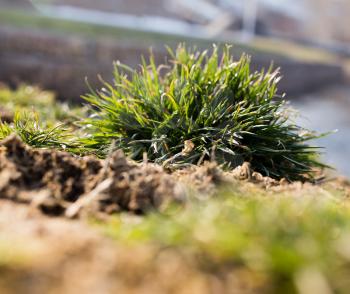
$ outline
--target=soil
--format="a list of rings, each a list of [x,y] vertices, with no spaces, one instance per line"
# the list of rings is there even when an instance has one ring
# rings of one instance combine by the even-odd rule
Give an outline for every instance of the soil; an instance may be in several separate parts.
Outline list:
[[[105,218],[113,213],[125,211],[125,221],[137,221],[137,214],[145,213],[151,210],[162,210],[170,203],[176,202],[185,205],[187,197],[191,190],[199,190],[204,197],[210,197],[219,184],[231,183],[238,180],[249,182],[264,188],[279,189],[289,185],[284,181],[278,182],[252,171],[247,162],[232,172],[223,172],[214,162],[170,173],[157,165],[146,163],[138,164],[127,159],[121,151],[114,152],[105,160],[100,160],[93,157],[77,157],[66,152],[31,148],[25,145],[16,136],[11,136],[0,142],[0,293],[170,293],[265,293],[269,284],[265,276],[260,276],[236,265],[219,266],[215,269],[206,267],[200,257],[183,250],[172,248],[159,248],[160,245],[144,244],[129,246],[111,239],[101,232],[99,227],[90,225],[84,217]],[[81,216],[81,221],[70,220]]]
[[[45,216],[36,210],[28,210],[28,206],[0,198],[0,239],[1,243],[0,268],[0,292],[4,294],[51,293],[146,293],[186,293],[190,294],[223,293],[261,293],[263,278],[252,275],[245,270],[226,267],[214,272],[200,266],[197,260],[189,253],[166,248],[161,249],[144,245],[130,247],[119,244],[104,236],[96,229],[83,222]]]
[[[164,172],[161,167],[151,164],[138,164],[128,161],[121,151],[115,151],[105,162],[92,157],[77,157],[65,152],[50,150],[36,150],[24,145],[16,136],[11,136],[0,142],[0,198],[9,199],[15,202],[29,204],[40,209],[43,213],[51,215],[65,215],[71,217],[77,217],[82,210],[87,211],[111,213],[123,210],[139,213],[143,213],[151,209],[161,209],[168,201],[181,201],[184,195],[181,189],[171,176]]]
[[[190,189],[200,190],[203,195],[210,195],[216,189],[216,184],[233,180],[233,174],[225,175],[215,163],[207,163],[201,167],[187,169],[170,174],[159,166],[147,163],[138,164],[128,160],[121,151],[114,152],[105,160],[100,160],[93,157],[77,157],[65,152],[31,148],[25,145],[14,135],[0,142],[0,293],[180,293],[260,293],[264,284],[264,279],[235,266],[212,270],[207,268],[189,252],[143,244],[130,247],[112,240],[104,235],[98,227],[92,226],[86,221],[74,221],[69,218],[88,216],[104,218],[115,212],[128,211],[134,213],[127,215],[126,221],[135,221],[137,214],[156,209],[161,211],[171,202],[184,203]],[[252,177],[248,165],[235,171],[237,177]]]
[[[88,215],[101,216],[123,211],[129,211],[139,215],[151,210],[163,210],[171,203],[184,203],[190,189],[195,189],[205,196],[213,193],[219,183],[229,183],[235,180],[246,180],[254,182],[266,187],[276,186],[281,183],[250,170],[249,163],[245,163],[240,167],[231,172],[223,172],[214,162],[206,163],[200,167],[191,167],[171,174],[158,165],[147,163],[138,164],[127,159],[120,150],[114,152],[106,160],[100,160],[94,157],[78,157],[66,152],[46,149],[34,149],[27,146],[16,136],[11,136],[0,142],[0,198],[26,204],[38,209],[45,214],[56,216],[65,216],[71,218]]]

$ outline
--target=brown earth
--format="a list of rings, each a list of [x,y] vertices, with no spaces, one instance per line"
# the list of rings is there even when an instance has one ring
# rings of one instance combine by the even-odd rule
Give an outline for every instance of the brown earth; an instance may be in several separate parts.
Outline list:
[[[96,229],[81,221],[71,221],[64,218],[51,218],[43,215],[34,210],[29,210],[26,205],[11,202],[0,198],[0,292],[4,294],[11,293],[43,293],[47,294],[56,293],[184,293],[192,294],[221,293],[261,293],[264,279],[253,275],[245,269],[226,267],[214,271],[201,266],[199,261],[188,252],[181,252],[174,249],[160,248],[144,245],[129,247],[118,243],[109,239]]]
[[[96,216],[102,214],[109,214],[122,211],[129,211],[139,215],[151,210],[162,210],[170,203],[184,203],[190,189],[198,190],[203,194],[209,195],[214,191],[217,184],[239,180],[246,180],[258,183],[264,187],[276,186],[280,183],[251,170],[248,162],[231,172],[223,172],[214,162],[205,164],[200,167],[190,167],[186,169],[170,173],[157,164],[143,163],[139,164],[128,160],[120,150],[115,151],[106,160],[100,160],[92,156],[78,157],[66,152],[46,149],[34,149],[27,146],[16,136],[11,136],[0,142],[0,199],[6,199],[14,202],[27,204],[40,210],[45,214],[57,216],[65,215],[70,218],[92,214]]]
[[[266,293],[270,292],[266,285],[271,285],[266,276],[241,267],[237,264],[206,265],[202,257],[184,249],[169,248],[149,243],[129,246],[126,242],[122,244],[106,236],[99,226],[94,226],[89,223],[89,218],[76,221],[69,218],[91,215],[98,218],[105,218],[113,212],[127,211],[135,213],[119,214],[123,222],[132,222],[139,221],[138,213],[143,213],[155,209],[162,210],[170,202],[179,202],[186,205],[186,197],[190,189],[200,190],[202,196],[211,195],[219,183],[245,180],[249,192],[250,186],[275,189],[300,189],[307,190],[312,184],[295,183],[290,185],[284,180],[278,182],[252,171],[247,162],[229,174],[221,171],[215,163],[207,163],[200,167],[194,167],[170,173],[159,166],[146,163],[138,164],[130,161],[119,151],[113,153],[105,160],[100,160],[93,157],[77,157],[65,152],[31,148],[25,145],[16,137],[12,136],[0,142],[0,293],[49,293],[194,293]]]
[[[61,215],[65,214],[74,217],[78,215],[82,208],[91,209],[96,212],[100,211],[110,213],[122,210],[132,211],[136,213],[142,213],[151,209],[158,209],[169,200],[180,201],[183,193],[174,180],[158,166],[151,164],[144,164],[138,165],[127,160],[121,151],[116,151],[107,160],[102,161],[92,157],[76,157],[66,152],[50,150],[37,150],[27,147],[14,135],[0,142],[0,198],[9,199],[15,202],[31,204],[47,214],[56,215]]]
[[[136,213],[142,213],[152,209],[160,209],[170,202],[185,202],[186,193],[185,186],[189,185],[207,194],[212,193],[216,183],[233,180],[233,174],[225,176],[213,162],[198,168],[189,169],[170,174],[158,166],[146,163],[138,164],[127,160],[119,150],[105,160],[99,160],[93,157],[76,157],[68,153],[51,150],[37,150],[26,146],[17,137],[13,136],[0,142],[0,293],[192,293],[261,293],[266,279],[235,265],[225,266],[213,269],[205,266],[199,257],[185,251],[144,244],[130,247],[112,240],[105,236],[98,227],[92,226],[85,220],[73,221],[68,218],[92,213],[95,217],[105,217],[114,212],[124,210]],[[246,164],[235,171],[235,177],[254,180],[255,175]],[[127,214],[124,221],[135,221],[139,217],[134,214]]]

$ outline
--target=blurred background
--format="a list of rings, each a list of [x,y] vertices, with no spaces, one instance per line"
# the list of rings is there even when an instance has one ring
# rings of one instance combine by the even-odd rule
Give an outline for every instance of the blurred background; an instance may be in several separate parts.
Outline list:
[[[151,46],[157,62],[162,62],[166,55],[165,44],[174,47],[180,42],[200,48],[210,48],[214,42],[234,44],[234,53],[238,58],[244,51],[252,56],[252,67],[257,70],[269,67],[272,60],[275,67],[281,67],[282,80],[279,89],[280,93],[286,92],[291,105],[301,111],[298,123],[320,132],[338,131],[317,142],[325,148],[324,159],[342,174],[350,176],[350,165],[347,161],[350,157],[350,0],[98,0],[0,0],[0,82],[15,88],[18,84],[26,83],[55,91],[58,98],[79,103],[81,95],[87,92],[85,77],[94,86],[98,86],[98,73],[106,80],[111,79],[112,61],[119,60],[131,66],[137,66],[141,55],[147,56]]]

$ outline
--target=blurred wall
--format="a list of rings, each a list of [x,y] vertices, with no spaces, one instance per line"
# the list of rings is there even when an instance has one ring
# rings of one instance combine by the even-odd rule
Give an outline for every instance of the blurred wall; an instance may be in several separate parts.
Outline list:
[[[140,62],[140,55],[148,56],[149,49],[140,45],[127,45],[125,42],[105,39],[103,42],[79,37],[56,35],[43,31],[36,31],[0,28],[0,80],[14,86],[22,82],[40,85],[44,88],[56,91],[61,99],[80,101],[79,96],[86,93],[87,87],[84,78],[88,77],[91,85],[101,87],[96,75],[101,74],[104,79],[111,80],[112,76],[112,62],[118,60],[135,68]],[[281,92],[287,92],[290,96],[294,96],[339,82],[343,77],[343,72],[340,66],[318,63],[307,63],[281,57],[275,58],[268,54],[254,54],[252,67],[256,69],[268,68],[273,57],[275,61],[275,67],[280,66],[284,77],[280,85]],[[166,54],[164,47],[156,47],[154,51],[156,62],[164,62]]]

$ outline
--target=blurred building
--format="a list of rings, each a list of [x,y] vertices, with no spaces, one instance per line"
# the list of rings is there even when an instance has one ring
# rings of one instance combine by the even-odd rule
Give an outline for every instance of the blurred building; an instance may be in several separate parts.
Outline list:
[[[287,37],[313,40],[320,43],[343,42],[350,42],[350,0],[297,0],[293,1],[289,0],[260,0],[259,5],[259,17],[266,27],[269,34]]]
[[[247,10],[251,10],[252,5],[256,6],[255,27],[256,33],[265,35],[285,37],[296,39],[317,41],[321,43],[329,43],[334,41],[343,42],[350,41],[350,0],[147,0],[143,1],[137,0],[52,0],[48,1],[42,0],[31,0],[35,3],[53,4],[114,13],[125,15],[140,16],[152,16],[181,21],[191,24],[208,26],[208,35],[219,34],[223,31],[238,31],[244,28],[244,19],[247,15]],[[1,0],[8,3],[25,2],[29,3],[29,0]]]

